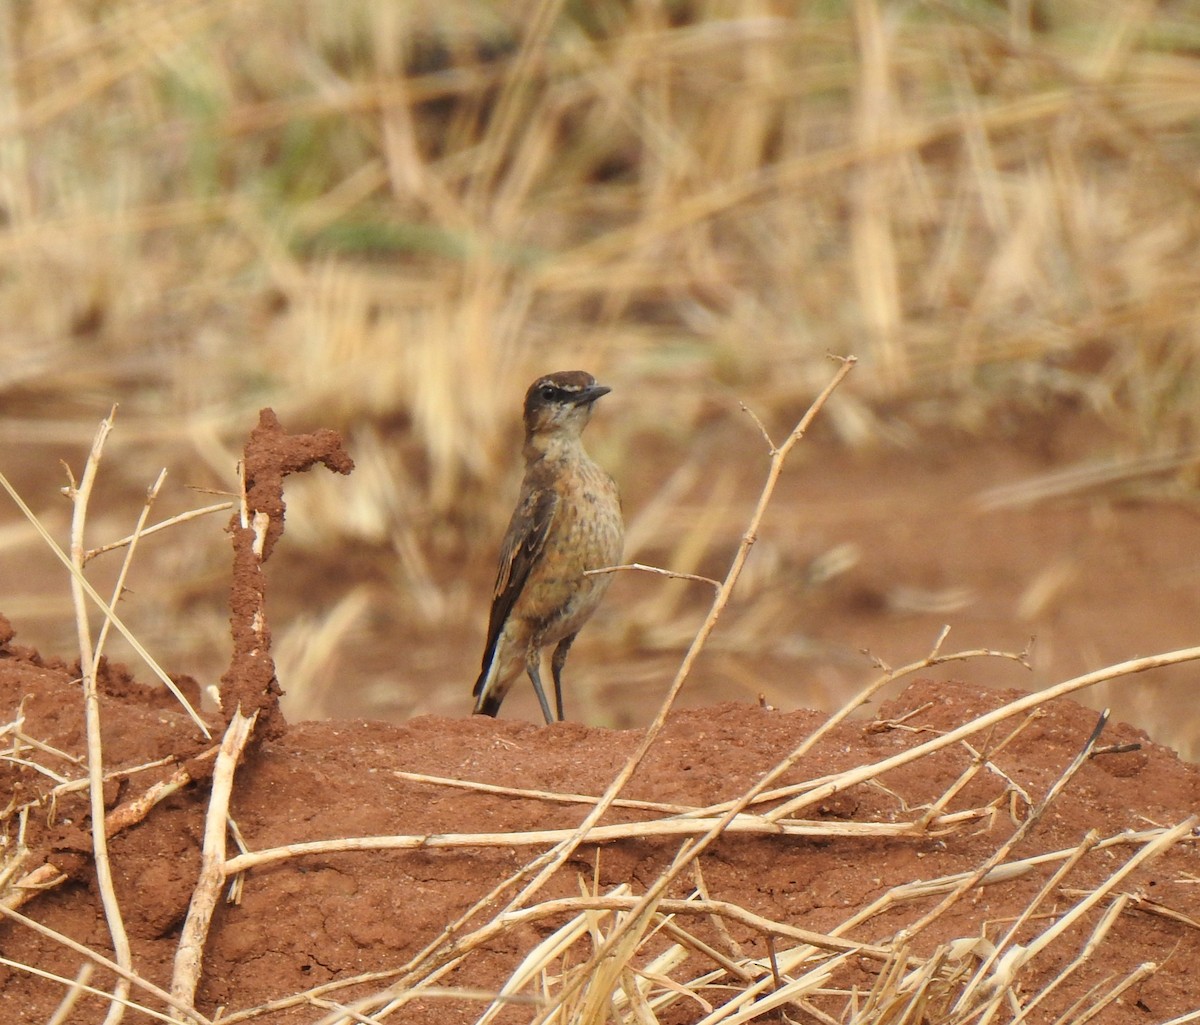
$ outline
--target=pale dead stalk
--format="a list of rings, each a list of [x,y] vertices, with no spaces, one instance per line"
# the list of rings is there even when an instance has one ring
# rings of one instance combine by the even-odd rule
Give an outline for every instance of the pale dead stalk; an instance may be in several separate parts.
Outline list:
[[[721,587],[721,582],[702,575],[672,571],[663,568],[637,563],[626,564],[589,570],[585,570],[585,575],[598,575],[624,571],[639,571],[658,575],[670,578],[705,583],[711,586],[719,592]]]
[[[398,778],[414,782],[500,795],[520,797],[549,803],[584,804],[594,804],[601,799],[595,795],[548,791],[499,785],[399,770],[393,770],[392,775]],[[613,807],[657,812],[665,814],[687,814],[700,812],[698,808],[691,806],[640,800],[619,798],[613,802]]]
[[[724,822],[723,831],[745,835],[870,839],[904,837],[939,837],[988,815],[983,808],[926,820],[925,815],[915,822],[876,822],[768,821],[765,817],[742,815],[729,819],[687,817],[596,826],[583,835],[581,843],[597,844],[657,837],[698,836]],[[578,833],[577,826],[562,829],[487,833],[459,833],[363,836],[295,843],[234,856],[224,865],[227,876],[300,857],[362,851],[541,846],[568,842]]]
[[[128,541],[128,547],[114,586],[110,603],[111,608],[116,606],[124,590],[124,585],[136,548],[152,506],[165,480],[167,472],[164,468],[155,481],[147,491],[146,498],[133,532]],[[107,618],[102,622],[95,646],[92,668],[93,674],[99,670],[99,664],[111,621]],[[79,565],[81,569],[87,563],[87,552],[80,554]]]
[[[234,714],[223,738],[214,769],[210,799],[206,817],[200,870],[175,956],[171,988],[173,1002],[189,1009],[193,1007],[203,961],[203,949],[221,889],[228,875],[226,864],[226,841],[230,801],[234,776],[239,758],[252,732],[258,712],[245,717],[238,708]]]
[[[231,500],[221,503],[183,512],[145,528],[118,540],[89,550],[85,554],[84,559],[85,563],[102,554],[134,543],[137,538],[145,537],[176,525],[210,514],[230,510],[234,504]]]
[[[104,820],[103,762],[99,699],[95,676],[95,662],[82,577],[84,546],[83,541],[88,503],[101,458],[105,441],[112,428],[116,410],[115,405],[98,430],[78,486],[71,482],[70,495],[73,505],[71,529],[71,560],[76,571],[70,579],[76,622],[84,700],[89,795],[93,854],[100,896],[117,963],[126,972],[132,972],[132,954],[113,884]],[[123,975],[117,979],[104,1025],[117,1025],[123,1019],[129,988],[128,979]]]

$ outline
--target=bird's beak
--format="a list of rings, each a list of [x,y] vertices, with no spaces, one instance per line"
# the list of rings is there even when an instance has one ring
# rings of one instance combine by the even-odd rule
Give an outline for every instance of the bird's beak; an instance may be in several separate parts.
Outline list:
[[[610,387],[599,385],[593,385],[583,389],[572,398],[572,403],[578,405],[589,404],[611,391]]]

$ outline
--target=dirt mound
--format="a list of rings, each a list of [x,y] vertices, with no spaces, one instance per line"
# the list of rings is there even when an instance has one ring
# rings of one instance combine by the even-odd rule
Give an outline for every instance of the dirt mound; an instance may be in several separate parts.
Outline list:
[[[248,870],[233,903],[221,903],[208,938],[197,1008],[211,1019],[282,1001],[253,1021],[319,1022],[332,1007],[381,990],[476,902],[554,843],[554,838],[456,837],[571,829],[589,810],[583,797],[519,794],[507,788],[575,795],[600,795],[639,741],[640,733],[478,718],[421,718],[401,726],[362,721],[301,723],[251,749],[236,778],[230,816],[250,852],[318,839],[394,835],[413,838],[406,848],[314,854],[283,859]],[[727,831],[671,886],[667,899],[704,897],[732,910],[723,921],[672,907],[690,941],[673,979],[725,972],[725,981],[663,1008],[659,1021],[696,1021],[731,997],[729,972],[768,973],[774,948],[795,942],[786,929],[829,933],[891,890],[892,898],[840,936],[843,945],[889,942],[946,898],[945,887],[915,893],[908,884],[978,869],[1047,793],[1088,739],[1097,715],[1067,700],[1038,708],[1005,745],[1013,719],[975,747],[991,752],[985,763],[961,742],[821,800],[806,810],[811,826],[780,835]],[[1200,803],[1200,773],[1129,726],[1108,725],[1098,743],[1118,747],[1091,757],[1004,862],[1077,848],[1093,830],[1101,842],[1048,885],[1064,861],[1054,857],[972,890],[914,934],[905,956],[927,957],[946,940],[986,936],[994,942],[1033,907],[1015,940],[1028,945],[1093,891],[1102,897],[1019,974],[1019,991],[1026,999],[1047,986],[1081,950],[1104,915],[1111,919],[1099,950],[1067,975],[1028,1019],[1047,1022],[1090,992],[1104,992],[1152,962],[1096,1020],[1161,1022],[1197,1007],[1194,966],[1200,962],[1200,854],[1191,842],[1169,844],[1113,884],[1112,875],[1153,842],[1153,829],[1182,822]],[[208,794],[203,743],[190,719],[110,665],[100,679],[110,844],[115,886],[139,975],[165,989],[197,874]],[[11,801],[6,819],[9,858],[15,857],[19,824],[28,850],[16,877],[50,863],[66,877],[22,904],[22,914],[100,953],[113,956],[90,854],[87,791],[61,782],[85,776],[82,700],[74,668],[11,643],[0,648],[0,700],[10,757],[0,768]],[[667,806],[705,809],[740,796],[825,720],[821,715],[730,705],[676,714],[604,823],[679,821]],[[499,991],[522,957],[572,917],[562,902],[584,893],[640,895],[679,853],[685,832],[655,832],[652,825],[627,838],[580,846],[537,896],[542,905],[466,949],[443,943],[441,985],[487,992]],[[880,708],[876,720],[841,723],[773,784],[803,795],[803,784],[898,754],[1011,699],[1014,693],[920,681]],[[64,996],[64,985],[7,965],[0,968],[0,1021],[45,1022]],[[0,922],[0,948],[6,958],[72,979],[88,958],[17,921]],[[475,1021],[486,1005],[468,996],[412,999],[401,1013],[405,1022]],[[843,962],[836,986],[871,990],[882,968],[866,948]],[[194,780],[147,810],[141,798],[184,766]],[[98,998],[83,996],[67,1021],[99,1021],[104,1011]],[[504,905],[510,889],[457,929],[464,937]],[[515,1003],[500,1020],[531,1021],[534,1009]],[[672,935],[665,930],[635,961],[659,954]],[[132,998],[162,1012],[164,1002],[135,987]],[[112,986],[111,974],[99,967],[90,985]],[[928,829],[911,827],[928,812]]]

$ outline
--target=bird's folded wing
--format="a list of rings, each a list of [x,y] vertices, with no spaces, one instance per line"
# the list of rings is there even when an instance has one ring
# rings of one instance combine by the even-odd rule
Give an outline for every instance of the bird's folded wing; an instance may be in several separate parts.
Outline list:
[[[499,568],[490,615],[483,665],[485,671],[492,659],[499,636],[512,609],[540,558],[558,505],[558,496],[552,488],[538,488],[530,491],[515,510],[502,545]]]

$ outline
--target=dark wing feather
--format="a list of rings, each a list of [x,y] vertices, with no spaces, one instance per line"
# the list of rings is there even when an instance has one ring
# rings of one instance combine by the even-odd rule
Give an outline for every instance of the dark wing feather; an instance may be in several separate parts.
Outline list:
[[[530,491],[514,512],[501,548],[499,568],[489,620],[486,645],[482,661],[482,673],[474,688],[475,697],[479,695],[505,623],[541,554],[559,501],[553,488],[535,488]]]

